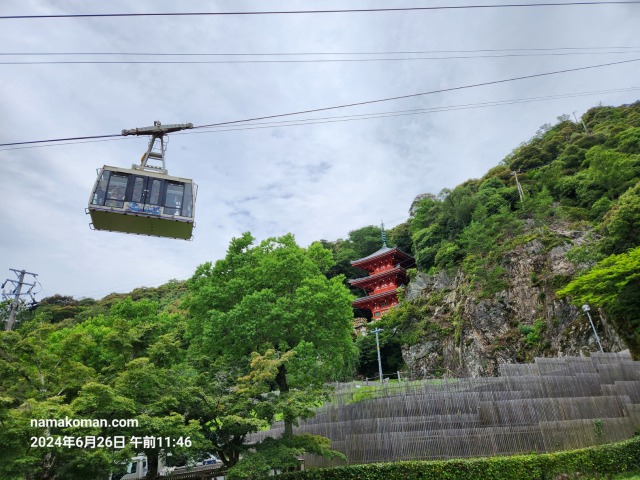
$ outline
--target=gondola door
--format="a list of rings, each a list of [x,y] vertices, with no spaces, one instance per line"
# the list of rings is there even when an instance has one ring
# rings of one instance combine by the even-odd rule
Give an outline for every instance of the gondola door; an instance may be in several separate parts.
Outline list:
[[[129,209],[136,213],[142,213],[154,215],[161,215],[161,202],[162,196],[163,180],[156,178],[137,175],[133,175],[131,181],[131,192],[130,197],[131,201]]]

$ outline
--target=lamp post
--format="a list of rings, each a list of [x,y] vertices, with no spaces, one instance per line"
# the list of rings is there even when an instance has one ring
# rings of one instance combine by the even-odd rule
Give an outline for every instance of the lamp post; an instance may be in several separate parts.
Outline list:
[[[375,333],[376,338],[377,354],[379,370],[379,374],[380,382],[383,383],[383,374],[382,370],[381,357],[378,334],[384,330],[380,328],[377,328],[373,330],[373,333]]]
[[[586,313],[588,317],[595,336],[601,352],[603,352],[603,350],[599,337],[597,333],[593,322],[589,312],[590,310],[590,306],[586,304],[582,306],[582,310]]]

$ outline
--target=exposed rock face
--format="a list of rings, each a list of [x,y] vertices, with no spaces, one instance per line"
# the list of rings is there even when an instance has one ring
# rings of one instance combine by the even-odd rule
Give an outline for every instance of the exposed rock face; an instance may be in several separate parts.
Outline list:
[[[428,275],[418,272],[413,280],[406,286],[405,295],[405,299],[408,301],[413,301],[425,295],[425,292],[438,291],[445,289],[449,289],[453,286],[454,280],[445,272],[439,272],[434,275]]]
[[[475,377],[498,375],[498,364],[532,361],[535,356],[587,355],[599,348],[588,319],[584,313],[563,299],[558,298],[555,293],[577,269],[565,256],[572,246],[584,242],[585,232],[557,230],[546,237],[547,245],[538,237],[518,246],[504,258],[505,274],[508,284],[507,288],[488,298],[482,298],[462,272],[452,276],[442,272],[432,276],[419,272],[406,288],[405,297],[410,302],[430,303],[434,305],[429,321],[441,328],[416,345],[405,345],[402,350],[403,358],[412,375],[417,377],[446,375]],[[616,352],[627,348],[599,310],[594,308],[591,314],[605,351]]]

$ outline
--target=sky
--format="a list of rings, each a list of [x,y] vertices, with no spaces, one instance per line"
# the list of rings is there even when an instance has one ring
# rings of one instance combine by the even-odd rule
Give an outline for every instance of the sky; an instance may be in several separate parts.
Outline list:
[[[407,220],[412,200],[421,193],[435,193],[483,175],[520,144],[529,140],[543,124],[555,123],[561,114],[577,119],[592,106],[629,104],[640,99],[640,61],[510,81],[504,80],[640,58],[640,4],[610,5],[250,15],[0,19],[0,144],[115,134],[130,128],[189,122],[200,126],[426,93],[405,98],[234,125],[226,129],[201,129],[169,135],[166,163],[170,175],[191,178],[199,185],[192,242],[91,230],[85,211],[98,169],[104,165],[130,168],[148,148],[145,136],[0,147],[0,280],[17,278],[10,268],[38,273],[37,299],[56,294],[94,298],[189,278],[199,264],[223,258],[231,239],[249,230],[258,241],[292,232],[302,247],[317,240],[346,238],[350,230],[384,221],[388,229]],[[92,2],[73,0],[1,0],[0,16],[188,12],[236,12],[393,8],[498,4],[468,0],[329,0],[193,1],[151,0]]]

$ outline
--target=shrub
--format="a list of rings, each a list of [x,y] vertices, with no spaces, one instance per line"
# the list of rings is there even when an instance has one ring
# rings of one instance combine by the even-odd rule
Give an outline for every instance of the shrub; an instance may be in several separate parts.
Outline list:
[[[405,479],[438,480],[442,479],[453,480],[538,480],[553,479],[561,475],[579,472],[589,478],[625,472],[640,468],[640,436],[627,441],[582,449],[554,453],[439,461],[414,461],[357,465],[324,469],[316,469],[284,474],[278,477],[283,480],[395,480]]]

